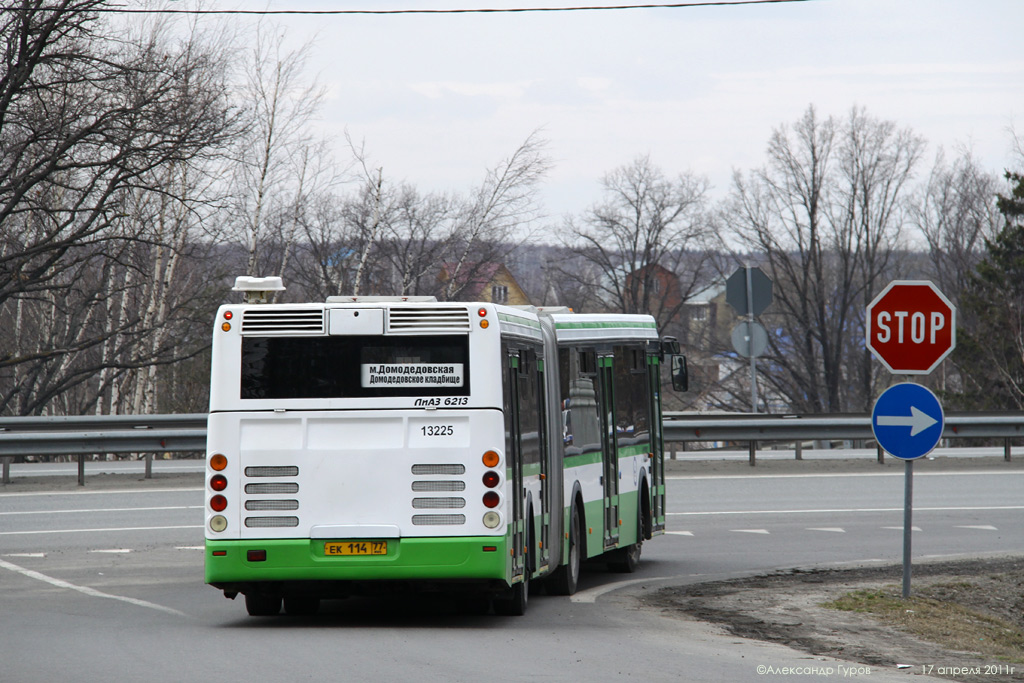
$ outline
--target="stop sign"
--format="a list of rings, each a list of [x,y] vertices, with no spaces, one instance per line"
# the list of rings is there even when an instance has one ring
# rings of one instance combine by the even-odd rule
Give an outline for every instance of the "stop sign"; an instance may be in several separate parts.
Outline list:
[[[930,281],[893,281],[867,306],[866,337],[867,348],[894,374],[929,374],[955,347],[955,307]]]

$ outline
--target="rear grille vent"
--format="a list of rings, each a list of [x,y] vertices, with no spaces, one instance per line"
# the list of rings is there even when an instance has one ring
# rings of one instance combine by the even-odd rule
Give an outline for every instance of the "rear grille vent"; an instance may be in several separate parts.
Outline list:
[[[392,332],[437,330],[452,331],[469,331],[471,327],[469,311],[466,307],[399,307],[391,308],[388,313],[388,330]]]
[[[299,472],[298,466],[257,466],[255,467],[245,467],[245,476],[254,478],[265,477],[282,477],[297,476]]]
[[[297,527],[299,523],[298,517],[290,516],[285,517],[280,516],[278,517],[249,517],[245,518],[245,526],[249,528],[270,528]]]
[[[298,500],[283,500],[262,499],[258,500],[250,500],[245,502],[245,509],[249,511],[289,511],[298,509],[299,505]]]
[[[461,464],[418,464],[412,466],[412,474],[417,475],[461,475],[465,473],[465,466]]]
[[[425,514],[421,515],[414,515],[412,519],[413,525],[428,526],[446,526],[463,525],[466,521],[465,515],[459,514],[448,515],[442,514]]]
[[[415,492],[449,492],[464,491],[466,487],[465,481],[414,481],[412,484],[412,490]]]
[[[419,498],[414,498],[412,502],[415,509],[460,509],[465,507],[466,503],[465,499],[460,497],[421,497]]]
[[[243,334],[322,334],[324,330],[324,315],[323,310],[309,309],[248,309],[243,312],[241,330]]]
[[[245,493],[250,494],[290,494],[297,493],[299,489],[298,483],[280,482],[273,483],[260,483],[246,484],[245,489]]]

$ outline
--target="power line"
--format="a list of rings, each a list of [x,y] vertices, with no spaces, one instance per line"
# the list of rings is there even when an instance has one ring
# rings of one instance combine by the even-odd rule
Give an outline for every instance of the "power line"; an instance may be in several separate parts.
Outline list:
[[[598,11],[614,11],[648,9],[676,9],[702,7],[776,4],[806,2],[811,0],[708,0],[697,2],[628,4],[604,6],[600,5],[580,6],[500,8],[396,9],[283,10],[204,9],[144,8],[113,7],[93,8],[88,11],[102,13],[166,14],[215,15],[373,15],[448,14],[489,14],[512,13],[567,12]]]

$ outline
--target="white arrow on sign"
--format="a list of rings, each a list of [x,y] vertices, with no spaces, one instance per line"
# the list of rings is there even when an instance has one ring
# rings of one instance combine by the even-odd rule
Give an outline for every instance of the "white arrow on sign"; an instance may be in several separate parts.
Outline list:
[[[911,427],[910,436],[915,436],[922,431],[930,427],[938,422],[937,420],[913,406],[911,406],[911,416],[879,416],[876,423],[880,426],[906,426]]]

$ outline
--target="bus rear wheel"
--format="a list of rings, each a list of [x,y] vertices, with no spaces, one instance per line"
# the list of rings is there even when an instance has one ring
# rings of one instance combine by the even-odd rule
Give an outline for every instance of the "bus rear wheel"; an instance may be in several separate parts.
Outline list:
[[[274,595],[255,593],[247,593],[245,596],[245,603],[247,611],[250,616],[274,616],[278,615],[281,609],[282,599],[279,595]]]
[[[493,600],[493,605],[495,613],[502,616],[521,616],[526,613],[528,604],[529,588],[529,570],[525,568],[523,580],[512,587],[506,595]]]
[[[556,595],[572,595],[577,591],[582,562],[582,554],[583,550],[581,546],[582,530],[582,524],[578,507],[573,503],[570,515],[568,547],[566,562],[555,570],[548,586],[549,592]]]

